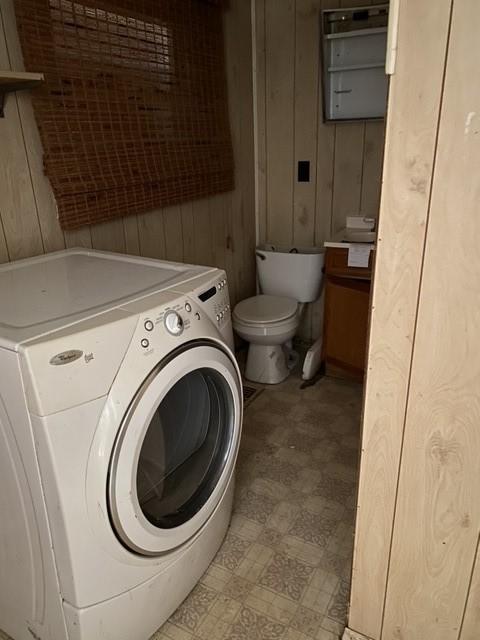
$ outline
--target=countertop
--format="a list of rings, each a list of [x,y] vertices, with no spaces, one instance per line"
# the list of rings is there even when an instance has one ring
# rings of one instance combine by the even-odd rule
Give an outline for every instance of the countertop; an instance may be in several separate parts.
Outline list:
[[[350,247],[354,247],[360,245],[369,245],[371,250],[375,250],[377,245],[373,242],[369,243],[349,242],[343,240],[345,233],[345,229],[343,229],[333,236],[332,240],[324,242],[324,247],[339,248],[349,249]]]

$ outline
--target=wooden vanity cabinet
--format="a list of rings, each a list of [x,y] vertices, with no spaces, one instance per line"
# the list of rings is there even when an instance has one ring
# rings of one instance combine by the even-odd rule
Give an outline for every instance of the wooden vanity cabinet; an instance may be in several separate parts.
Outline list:
[[[348,267],[348,248],[327,248],[325,264],[325,301],[323,355],[327,375],[363,380],[365,367],[370,301],[370,291],[372,267],[374,251],[370,253],[369,268]]]

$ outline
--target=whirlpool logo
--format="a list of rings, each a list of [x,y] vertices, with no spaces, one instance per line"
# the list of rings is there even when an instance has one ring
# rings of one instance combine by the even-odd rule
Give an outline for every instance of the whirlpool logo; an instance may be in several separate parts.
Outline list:
[[[55,366],[68,364],[75,361],[79,359],[83,356],[83,351],[79,350],[71,349],[73,350],[67,350],[57,354],[50,359],[50,364]]]

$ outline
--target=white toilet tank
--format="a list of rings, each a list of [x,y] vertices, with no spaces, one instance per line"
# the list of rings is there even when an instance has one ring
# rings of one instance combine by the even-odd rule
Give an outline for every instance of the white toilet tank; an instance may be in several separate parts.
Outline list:
[[[257,247],[256,253],[257,270],[261,293],[265,294],[289,297],[295,299],[301,303],[309,303],[319,298],[323,276],[324,256],[323,249],[315,247],[298,247],[294,246],[288,247],[267,244]]]

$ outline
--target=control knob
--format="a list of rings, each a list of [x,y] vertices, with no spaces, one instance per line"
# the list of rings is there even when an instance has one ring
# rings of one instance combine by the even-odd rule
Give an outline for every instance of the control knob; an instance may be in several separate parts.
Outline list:
[[[164,324],[166,329],[171,335],[178,336],[183,332],[184,326],[183,321],[180,315],[175,311],[171,310],[166,313],[164,319]]]

